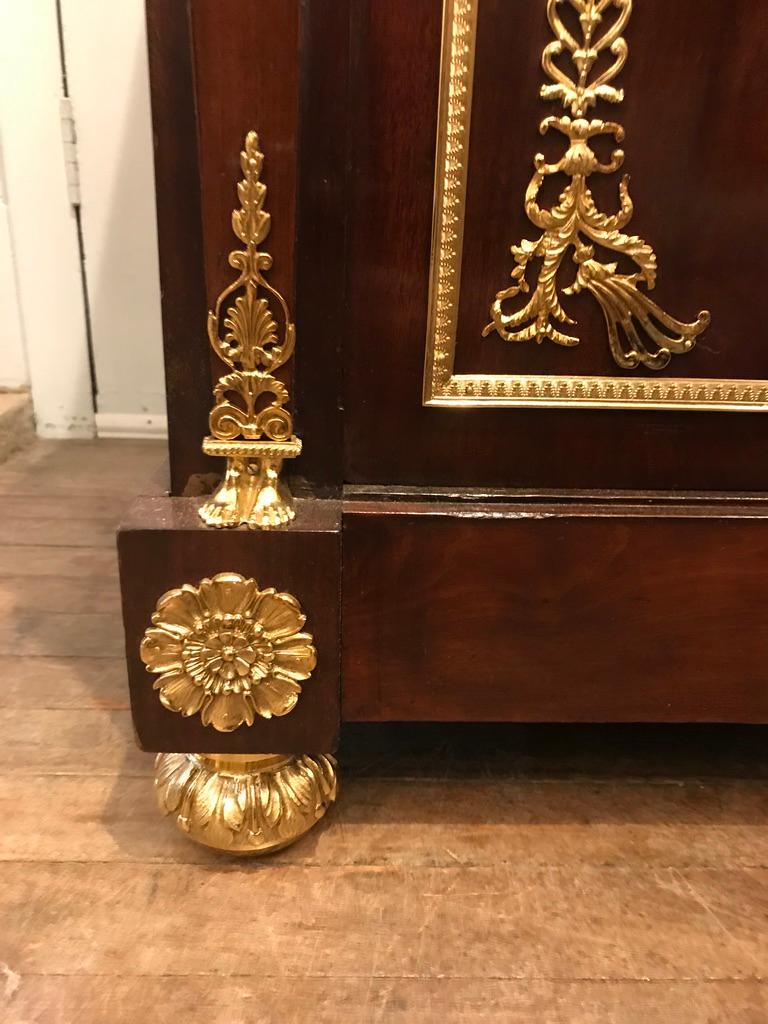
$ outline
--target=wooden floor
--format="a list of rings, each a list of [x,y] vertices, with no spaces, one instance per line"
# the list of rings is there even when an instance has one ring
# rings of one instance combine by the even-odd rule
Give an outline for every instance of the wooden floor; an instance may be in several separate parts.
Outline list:
[[[360,727],[343,735],[341,803],[314,833],[287,851],[260,862],[231,861],[188,843],[153,807],[151,757],[134,749],[127,703],[113,535],[122,507],[162,457],[156,444],[134,442],[42,443],[0,466],[0,859],[0,1021],[4,1024],[162,1024],[393,1022],[397,1024],[767,1024],[768,1007],[768,730],[746,728]]]

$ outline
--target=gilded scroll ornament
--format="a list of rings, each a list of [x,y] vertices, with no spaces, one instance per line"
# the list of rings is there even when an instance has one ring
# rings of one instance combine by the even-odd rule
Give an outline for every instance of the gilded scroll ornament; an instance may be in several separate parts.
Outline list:
[[[157,756],[155,784],[158,803],[164,814],[174,814],[179,828],[195,841],[227,853],[258,855],[277,851],[301,837],[321,819],[337,796],[336,761],[329,755],[308,756],[252,755],[214,755],[168,753]]]
[[[283,296],[269,284],[263,273],[272,267],[272,257],[259,249],[270,231],[270,216],[264,209],[266,187],[260,179],[264,159],[256,132],[248,132],[240,160],[243,177],[237,188],[240,207],[232,212],[232,229],[245,248],[231,251],[228,263],[239,272],[236,280],[221,293],[208,317],[208,336],[214,352],[232,370],[220,378],[214,390],[215,404],[209,417],[210,436],[203,441],[204,453],[227,458],[226,475],[217,493],[199,509],[205,524],[220,527],[246,525],[256,528],[270,528],[290,521],[295,515],[289,490],[279,479],[283,459],[296,457],[301,451],[301,441],[294,435],[287,388],[273,374],[291,358],[295,343],[295,328]]]
[[[633,0],[547,0],[548,19],[556,38],[543,49],[542,67],[553,83],[542,85],[541,95],[544,100],[561,101],[571,116],[548,117],[539,125],[542,134],[555,129],[568,140],[565,156],[550,164],[540,152],[534,158],[535,171],[525,195],[525,213],[542,234],[534,240],[524,240],[510,249],[515,261],[511,286],[499,292],[491,306],[492,321],[483,331],[484,336],[496,331],[506,341],[549,340],[564,346],[576,346],[580,339],[555,325],[576,325],[560,301],[560,294],[572,295],[586,289],[598,300],[605,318],[611,352],[617,365],[628,370],[641,365],[658,371],[668,364],[672,355],[689,352],[710,322],[710,313],[702,310],[690,324],[676,319],[655,303],[639,287],[655,288],[658,264],[653,248],[642,238],[624,231],[634,212],[626,174],[619,185],[619,210],[610,216],[599,211],[587,183],[592,174],[612,174],[624,164],[624,150],[615,147],[608,162],[601,162],[591,147],[591,139],[608,135],[621,144],[625,132],[619,123],[587,117],[598,101],[621,103],[624,91],[611,84],[626,63],[628,48],[622,34],[631,15]],[[538,196],[546,177],[560,173],[571,178],[555,206],[547,210],[539,205]],[[573,282],[560,290],[557,278],[569,251],[576,268]],[[567,2],[578,17],[581,39],[572,34],[562,20],[560,10]],[[531,295],[520,309],[507,312],[507,304],[521,295]],[[595,246],[615,254],[617,260],[600,261]],[[621,259],[637,267],[633,273],[619,273]],[[566,72],[558,61],[569,56],[575,70]],[[533,261],[539,261],[534,285],[528,278]],[[615,17],[605,25],[607,14]]]
[[[302,631],[306,621],[296,597],[270,589],[260,590],[255,580],[233,573],[221,573],[194,586],[186,584],[161,596],[143,639],[139,653],[149,672],[157,676],[153,684],[164,707],[186,717],[200,713],[202,723],[222,732],[231,732],[243,724],[252,725],[257,715],[266,718],[286,715],[294,708],[302,691],[301,682],[309,678],[317,662],[312,634]]]

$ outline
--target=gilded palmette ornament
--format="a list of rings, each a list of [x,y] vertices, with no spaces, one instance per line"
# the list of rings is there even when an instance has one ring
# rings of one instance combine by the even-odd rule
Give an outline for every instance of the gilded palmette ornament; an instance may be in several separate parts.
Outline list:
[[[141,643],[140,656],[148,671],[156,677],[153,685],[163,706],[186,717],[199,714],[203,724],[221,732],[230,732],[244,725],[252,725],[256,718],[282,717],[292,711],[317,662],[313,636],[304,629],[306,618],[295,596],[270,588],[260,589],[255,580],[226,571],[195,585],[187,584],[161,595]]]
[[[221,293],[208,316],[208,336],[214,352],[233,371],[221,377],[214,390],[215,404],[209,418],[210,436],[203,441],[204,453],[227,458],[226,476],[216,494],[201,506],[200,517],[209,525],[219,527],[245,525],[256,528],[270,528],[287,522],[295,516],[291,496],[279,475],[284,459],[296,457],[301,452],[301,442],[294,434],[287,387],[273,375],[292,356],[296,333],[285,298],[263,276],[272,266],[272,257],[259,249],[270,231],[270,216],[264,209],[266,187],[260,179],[264,159],[256,132],[248,132],[240,160],[243,177],[236,188],[241,206],[232,213],[232,229],[244,247],[230,252],[229,264],[240,273],[234,282]]]
[[[510,249],[515,261],[511,286],[499,292],[491,306],[491,321],[482,334],[496,332],[507,341],[550,340],[562,346],[575,346],[580,338],[564,329],[576,325],[560,301],[560,294],[571,295],[586,289],[597,299],[604,313],[611,352],[616,363],[626,370],[642,365],[657,370],[667,366],[672,355],[690,351],[711,320],[709,312],[701,311],[693,322],[684,322],[668,314],[640,288],[654,289],[658,266],[653,248],[641,237],[624,232],[634,212],[626,174],[619,185],[619,210],[610,216],[599,211],[587,183],[592,175],[618,172],[624,161],[622,125],[586,116],[598,101],[621,103],[624,91],[611,84],[627,61],[628,49],[622,34],[632,12],[632,0],[547,0],[548,19],[556,38],[544,50],[541,64],[553,83],[541,86],[542,99],[559,101],[570,110],[570,116],[548,117],[539,125],[542,134],[555,129],[568,140],[565,156],[550,164],[541,153],[534,157],[535,172],[526,191],[525,210],[529,219],[542,233],[534,240],[524,240]],[[538,204],[538,195],[547,176],[564,173],[570,180],[555,206],[547,210]],[[612,136],[617,145],[608,161],[602,163],[591,147],[593,137]],[[559,11],[567,2],[577,15],[581,38],[577,38],[565,25]],[[569,252],[576,268],[571,284],[560,289],[558,278]],[[616,261],[602,262],[595,247],[615,253]],[[634,273],[619,273],[619,259],[636,266]],[[509,303],[523,295],[531,297],[520,307],[508,311]],[[563,70],[562,57],[570,57],[575,70],[570,74]],[[528,279],[534,261],[539,261],[535,283]]]

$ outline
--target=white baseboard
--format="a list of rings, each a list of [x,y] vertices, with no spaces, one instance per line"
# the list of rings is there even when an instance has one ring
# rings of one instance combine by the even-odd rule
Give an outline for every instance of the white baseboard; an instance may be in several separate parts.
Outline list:
[[[167,415],[104,413],[96,413],[96,434],[100,438],[124,438],[163,439],[167,438]]]

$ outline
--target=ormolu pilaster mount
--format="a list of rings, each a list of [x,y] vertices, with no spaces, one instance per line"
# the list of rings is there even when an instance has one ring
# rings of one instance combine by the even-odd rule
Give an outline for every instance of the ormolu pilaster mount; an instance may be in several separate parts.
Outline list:
[[[294,434],[287,387],[274,374],[292,356],[296,334],[285,299],[263,277],[273,259],[259,248],[270,230],[270,216],[264,209],[266,186],[260,181],[263,159],[255,132],[248,132],[241,156],[242,179],[237,188],[240,207],[232,212],[232,230],[245,247],[230,252],[229,262],[240,274],[220,295],[208,317],[208,335],[214,351],[232,371],[219,378],[203,449],[207,454],[226,458],[226,472],[218,491],[200,507],[199,516],[207,526],[270,529],[289,523],[296,516],[291,495],[279,478],[283,460],[299,455],[302,444]],[[199,715],[202,724],[224,734],[252,726],[259,720],[290,715],[316,665],[317,652],[299,601],[292,594],[262,586],[225,565],[214,576],[182,585],[160,596],[141,644],[141,656],[163,707],[184,717]],[[195,841],[234,854],[272,853],[298,839],[320,819],[337,795],[336,763],[330,755],[287,755],[264,752],[203,754],[184,752],[157,755],[155,785],[161,811],[174,815],[178,826]]]

